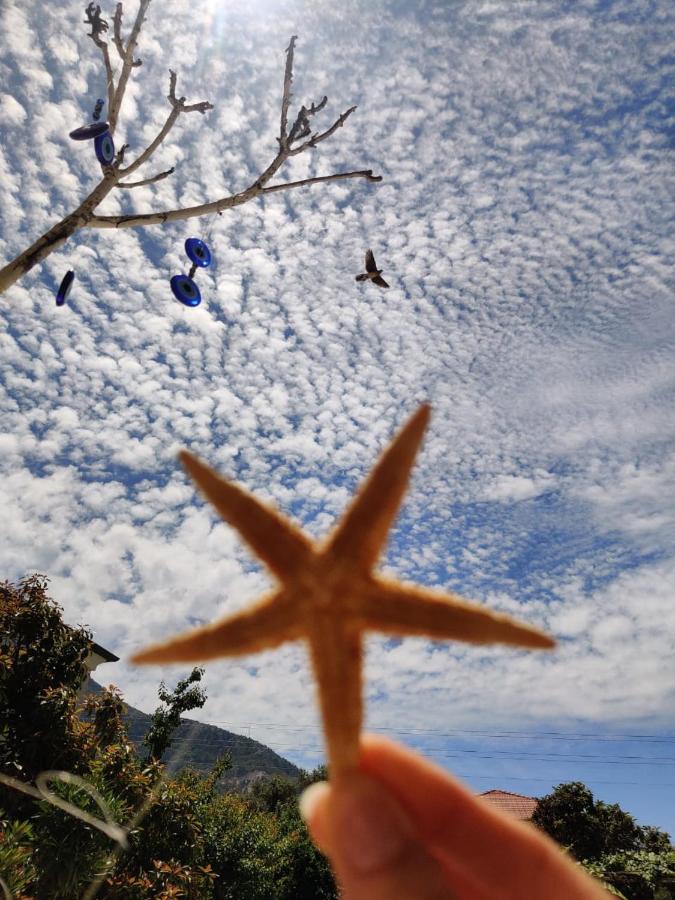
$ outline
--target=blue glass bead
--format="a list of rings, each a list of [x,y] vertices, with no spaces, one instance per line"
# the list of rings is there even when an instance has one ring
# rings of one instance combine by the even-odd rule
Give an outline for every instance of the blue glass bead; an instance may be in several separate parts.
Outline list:
[[[113,162],[115,155],[115,149],[113,139],[107,131],[96,138],[94,145],[97,158],[101,165],[105,166],[109,165]]]
[[[64,305],[70,293],[75,275],[74,270],[69,270],[63,278],[58,290],[56,297],[56,305],[60,307]]]
[[[175,297],[184,305],[190,307],[197,307],[201,302],[201,294],[194,280],[186,275],[182,274],[173,276],[170,282],[172,291]]]
[[[211,262],[211,253],[205,242],[197,238],[188,238],[185,243],[185,250],[188,257],[192,263],[199,267],[208,267]]]

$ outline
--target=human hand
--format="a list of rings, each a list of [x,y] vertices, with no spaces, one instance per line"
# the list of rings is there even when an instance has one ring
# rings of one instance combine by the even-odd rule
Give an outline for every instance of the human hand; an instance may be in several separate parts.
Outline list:
[[[314,841],[330,859],[346,900],[539,900],[608,900],[608,894],[589,876],[573,863],[554,842],[530,825],[507,817],[475,796],[448,773],[401,746],[380,737],[368,736],[362,738],[359,771],[333,781],[310,786],[301,798],[301,810]]]

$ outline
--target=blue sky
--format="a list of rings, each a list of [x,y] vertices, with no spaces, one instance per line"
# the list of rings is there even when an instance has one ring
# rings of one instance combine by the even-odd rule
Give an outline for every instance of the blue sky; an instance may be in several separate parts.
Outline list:
[[[452,590],[546,628],[560,640],[554,655],[372,638],[367,665],[368,724],[419,748],[482,790],[498,787],[536,796],[564,780],[583,779],[601,799],[621,803],[641,821],[675,831],[675,609],[673,237],[673,7],[667,0],[563,3],[462,2],[436,3],[167,0],[151,4],[118,135],[130,144],[129,159],[152,139],[167,113],[168,68],[178,70],[180,95],[215,103],[210,114],[184,116],[142,175],[175,166],[175,175],[155,185],[110,195],[100,213],[148,212],[215,199],[246,187],[275,155],[285,47],[296,33],[295,102],[328,99],[323,127],[354,103],[359,108],[329,142],[286,163],[277,181],[370,167],[384,178],[380,185],[355,180],[276,194],[211,218],[139,230],[81,232],[0,298],[0,576],[13,579],[36,570],[47,573],[70,622],[86,624],[122,661],[99,672],[138,707],[153,708],[159,678],[179,678],[180,670],[132,669],[124,659],[145,642],[242,607],[270,583],[235,536],[199,499],[175,460],[183,445],[278,506],[316,536],[326,533],[386,441],[423,398],[432,401],[433,419],[383,566],[399,576]],[[8,261],[75,205],[98,178],[91,146],[67,138],[105,94],[99,54],[86,34],[81,5],[5,1],[0,12],[0,256]],[[320,735],[303,647],[289,646],[256,658],[209,665],[203,720],[251,734],[304,766],[321,761]],[[189,311],[173,301],[168,279],[187,268],[182,242],[208,234],[215,264],[198,276],[204,303]],[[372,247],[391,290],[355,283],[366,247]],[[56,309],[53,293],[69,267],[77,277],[67,308]]]

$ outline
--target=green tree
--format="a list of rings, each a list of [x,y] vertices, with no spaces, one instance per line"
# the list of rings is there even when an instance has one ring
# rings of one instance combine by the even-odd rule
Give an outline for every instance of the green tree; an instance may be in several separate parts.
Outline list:
[[[187,678],[179,681],[173,691],[168,691],[163,681],[159,685],[158,694],[163,705],[158,707],[153,714],[151,727],[144,738],[144,743],[148,749],[148,760],[160,760],[170,746],[173,734],[180,724],[182,713],[203,706],[207,698],[203,689],[198,686],[204,674],[204,670],[199,667],[195,667]]]
[[[609,890],[628,900],[670,900],[675,894],[675,854],[670,850],[658,853],[642,850],[635,850],[605,854],[595,863],[586,863],[585,867],[605,884]]]
[[[668,834],[661,830],[653,826],[644,826],[640,828],[639,849],[659,854],[664,853],[674,852]]]
[[[558,785],[551,793],[540,799],[532,821],[567,849],[580,861],[596,861],[607,858],[613,854],[651,852],[657,855],[670,852],[671,847],[668,835],[654,826],[639,826],[631,815],[626,812],[617,804],[609,804],[595,800],[589,788],[581,782],[571,782]]]
[[[225,753],[207,774],[185,769],[170,778],[159,758],[169,745],[181,713],[203,704],[202,669],[196,669],[170,692],[162,683],[159,692],[161,702],[146,740],[150,756],[142,758],[129,739],[124,719],[125,706],[119,691],[112,686],[81,701],[77,693],[85,675],[91,640],[87,630],[70,628],[63,621],[60,607],[46,594],[47,580],[36,575],[15,585],[3,584],[0,590],[0,689],[4,708],[0,722],[3,771],[27,783],[42,770],[60,767],[79,774],[103,798],[115,822],[128,828],[128,848],[119,854],[103,832],[50,803],[3,788],[0,797],[0,875],[17,898],[35,897],[56,900],[81,896],[98,872],[103,880],[96,897],[132,900],[178,897],[199,900],[330,900],[338,896],[328,863],[312,844],[298,812],[297,797],[303,786],[326,777],[325,767],[303,774],[297,783],[278,776],[260,780],[247,797],[219,794],[218,783],[232,761]],[[77,784],[52,783],[51,788],[66,801],[100,819],[100,811],[94,799]],[[26,710],[26,722],[18,713]]]
[[[571,782],[558,785],[551,793],[540,799],[532,821],[568,850],[579,860],[599,858],[605,848],[605,841],[592,792],[582,782]]]
[[[72,628],[63,623],[61,607],[47,595],[48,578],[35,574],[15,584],[7,582],[0,584],[0,772],[30,782],[43,770],[59,768],[80,774],[86,767],[87,730],[78,716],[78,690],[87,673],[85,662],[91,648],[91,635],[84,627]],[[2,789],[0,801],[7,809],[25,806],[23,799]]]
[[[299,814],[298,799],[300,792],[309,785],[327,778],[327,766],[320,766],[311,772],[302,771],[297,782],[281,776],[262,778],[255,782],[249,794],[249,802],[256,811],[270,813],[276,821],[281,847],[275,882],[275,900],[330,900],[338,896],[333,875],[327,860],[315,847]]]
[[[298,793],[298,783],[284,776],[274,775],[257,779],[250,788],[249,801],[254,809],[261,812],[278,813],[290,803],[295,804]]]

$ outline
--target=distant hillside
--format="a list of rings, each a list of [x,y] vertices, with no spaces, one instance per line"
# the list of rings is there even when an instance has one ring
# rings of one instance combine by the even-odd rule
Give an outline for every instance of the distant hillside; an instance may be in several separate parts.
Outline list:
[[[294,779],[300,774],[298,768],[266,746],[250,738],[233,733],[221,728],[187,719],[182,719],[181,724],[175,733],[172,744],[164,759],[170,772],[189,767],[204,772],[209,770],[220,755],[226,751],[231,755],[233,766],[224,776],[221,782],[227,788],[243,787],[264,775],[282,775]],[[127,704],[126,721],[130,738],[136,747],[143,752],[142,739],[150,728],[151,716]],[[102,690],[101,686],[90,677],[86,690],[96,694]]]

